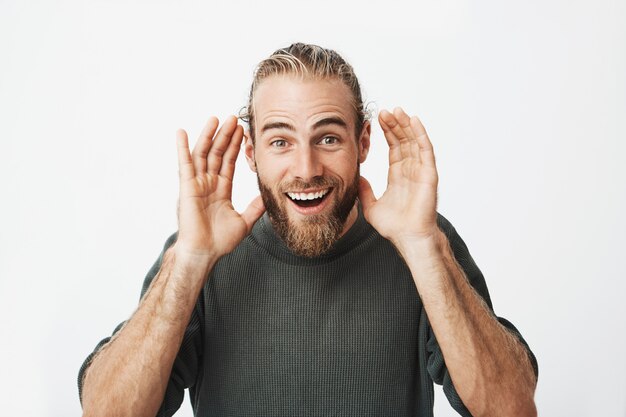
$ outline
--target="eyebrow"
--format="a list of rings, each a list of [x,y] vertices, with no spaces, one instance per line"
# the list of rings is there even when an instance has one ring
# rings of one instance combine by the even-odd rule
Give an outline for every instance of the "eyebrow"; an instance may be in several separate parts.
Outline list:
[[[265,124],[262,128],[261,131],[262,134],[269,130],[274,129],[283,129],[291,131],[295,131],[295,128],[290,124],[283,122],[273,122]]]
[[[347,123],[342,119],[338,117],[328,117],[322,119],[318,121],[313,125],[313,129],[318,129],[318,128],[330,125],[337,125],[344,128],[348,129]],[[295,130],[294,126],[288,123],[282,122],[271,122],[264,125],[261,129],[262,134],[269,130],[276,129],[282,129],[294,132]]]
[[[342,119],[338,117],[327,117],[329,118],[325,118],[318,121],[313,125],[313,129],[316,129],[324,126],[331,125],[337,125],[344,128],[348,129],[347,123]]]

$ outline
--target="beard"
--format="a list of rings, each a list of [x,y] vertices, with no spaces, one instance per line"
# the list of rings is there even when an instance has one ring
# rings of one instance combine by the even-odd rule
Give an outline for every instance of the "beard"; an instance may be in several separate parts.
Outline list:
[[[341,179],[333,177],[314,177],[311,181],[295,180],[278,184],[276,193],[269,187],[262,182],[257,173],[257,179],[262,199],[275,231],[293,253],[299,256],[312,258],[325,254],[339,238],[344,228],[346,220],[356,201],[360,174],[359,165],[351,182],[346,186]],[[286,191],[304,190],[314,188],[333,188],[328,198],[333,198],[331,210],[327,213],[309,215],[299,221],[292,220],[288,214],[285,198],[290,198],[285,195]],[[343,189],[343,194],[338,193]]]

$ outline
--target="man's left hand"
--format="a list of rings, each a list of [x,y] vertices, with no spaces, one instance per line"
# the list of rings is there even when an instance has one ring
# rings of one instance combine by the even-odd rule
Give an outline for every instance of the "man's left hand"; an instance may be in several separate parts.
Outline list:
[[[422,124],[416,116],[410,117],[399,107],[390,112],[382,109],[378,118],[389,146],[389,167],[387,188],[380,199],[376,199],[368,181],[362,176],[359,187],[359,195],[367,221],[384,237],[392,241],[399,250],[417,241],[433,239],[438,232],[436,221],[437,217],[436,210],[438,177],[432,145]]]

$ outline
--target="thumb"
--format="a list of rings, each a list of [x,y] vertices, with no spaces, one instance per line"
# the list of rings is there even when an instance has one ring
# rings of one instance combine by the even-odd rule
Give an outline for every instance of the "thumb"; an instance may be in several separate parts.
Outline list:
[[[265,212],[265,207],[260,194],[256,198],[254,198],[245,210],[241,215],[247,226],[248,233],[250,232],[254,224],[261,216]]]
[[[373,191],[370,184],[367,179],[366,180],[362,175],[359,180],[358,192],[359,194],[359,199],[361,202],[363,207],[364,213],[367,213],[369,209],[377,200],[374,195]]]

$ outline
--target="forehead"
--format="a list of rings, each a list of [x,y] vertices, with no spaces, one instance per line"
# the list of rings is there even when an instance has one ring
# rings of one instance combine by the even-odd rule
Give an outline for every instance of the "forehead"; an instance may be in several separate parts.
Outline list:
[[[287,75],[275,75],[263,80],[256,89],[253,102],[256,126],[260,126],[265,122],[275,119],[286,119],[299,127],[311,126],[319,119],[330,116],[341,117],[350,126],[354,126],[354,108],[350,90],[340,79],[313,79],[307,78],[303,79]]]

